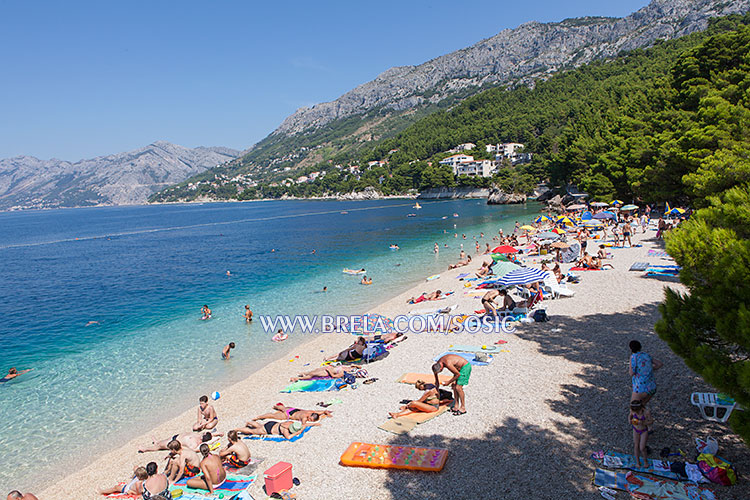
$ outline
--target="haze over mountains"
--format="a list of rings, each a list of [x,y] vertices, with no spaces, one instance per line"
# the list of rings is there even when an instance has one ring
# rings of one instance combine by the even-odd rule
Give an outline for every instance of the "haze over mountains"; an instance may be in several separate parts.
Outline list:
[[[44,161],[27,155],[0,160],[0,209],[23,208],[47,208],[104,205],[144,204],[149,195],[169,185],[178,183],[193,175],[237,157],[240,151],[221,147],[208,147],[188,148],[162,141],[158,141],[145,147],[133,151],[72,162],[54,159]]]
[[[513,29],[508,29],[468,47],[415,66],[394,67],[333,101],[297,110],[267,137],[244,152],[221,148],[186,148],[159,141],[139,150],[72,163],[58,160],[42,161],[32,157],[19,157],[0,160],[0,209],[28,207],[53,207],[143,203],[153,193],[176,184],[201,181],[210,188],[219,177],[226,179],[241,174],[251,175],[255,182],[286,175],[283,168],[307,167],[342,154],[353,154],[366,145],[394,135],[427,114],[451,106],[462,99],[494,86],[528,85],[557,71],[582,65],[596,59],[612,57],[623,51],[650,46],[660,39],[672,39],[706,28],[709,18],[750,11],[750,0],[653,0],[649,5],[624,18],[583,17],[551,23],[530,22]],[[185,190],[175,189],[172,194],[160,193],[156,198],[175,201],[189,199]]]

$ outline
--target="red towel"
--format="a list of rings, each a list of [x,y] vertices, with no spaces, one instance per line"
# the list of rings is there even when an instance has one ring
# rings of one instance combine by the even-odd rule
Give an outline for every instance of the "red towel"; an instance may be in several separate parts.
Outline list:
[[[588,271],[603,270],[601,269],[595,269],[580,267],[572,267],[571,266],[570,271]]]

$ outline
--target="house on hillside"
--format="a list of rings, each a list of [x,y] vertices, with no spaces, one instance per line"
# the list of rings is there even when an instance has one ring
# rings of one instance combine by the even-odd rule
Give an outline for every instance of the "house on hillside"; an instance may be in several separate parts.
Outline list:
[[[469,155],[461,154],[456,154],[443,159],[439,161],[439,164],[451,167],[454,173],[459,165],[466,164],[474,162],[474,157]]]
[[[449,151],[449,152],[454,153],[459,153],[464,151],[468,151],[474,149],[477,145],[473,143],[463,143],[450,150]]]
[[[472,162],[458,165],[454,172],[457,175],[465,175],[475,177],[491,177],[496,170],[497,166],[492,160],[480,160]]]

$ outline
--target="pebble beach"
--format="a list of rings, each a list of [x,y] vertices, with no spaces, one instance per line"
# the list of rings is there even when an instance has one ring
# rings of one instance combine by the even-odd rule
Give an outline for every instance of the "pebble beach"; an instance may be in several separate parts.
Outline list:
[[[319,334],[235,385],[217,388],[223,396],[213,403],[219,416],[218,430],[225,433],[271,408],[277,402],[303,409],[320,409],[316,403],[338,397],[342,402],[327,408],[334,413],[295,442],[246,441],[257,464],[258,479],[248,490],[255,499],[264,499],[262,472],[279,461],[290,462],[300,483],[291,490],[301,499],[476,498],[601,498],[591,481],[595,463],[588,457],[599,449],[632,453],[632,432],[627,420],[630,388],[628,341],[637,339],[648,353],[665,364],[656,374],[658,391],[649,405],[655,419],[655,433],[648,439],[653,458],[663,446],[694,451],[694,438],[712,436],[719,442],[719,454],[734,464],[738,471],[750,471],[750,452],[726,424],[707,422],[690,403],[691,392],[715,392],[670,351],[653,331],[665,286],[683,289],[675,277],[654,278],[628,270],[635,261],[663,264],[662,258],[648,255],[648,249],[663,249],[653,230],[633,237],[640,247],[610,249],[614,270],[577,272],[581,283],[568,285],[576,295],[542,302],[551,321],[519,325],[514,333],[471,334],[411,333],[384,358],[366,366],[368,376],[379,379],[372,384],[326,393],[279,393],[297,373],[319,366],[324,357],[339,352],[353,342],[351,336],[339,333]],[[466,415],[443,414],[399,436],[378,428],[403,399],[416,399],[421,394],[412,386],[396,382],[406,372],[429,373],[433,358],[454,344],[489,345],[501,340],[507,341],[488,366],[475,366],[466,390]],[[97,499],[96,489],[127,480],[134,467],[155,460],[162,467],[167,452],[137,453],[140,446],[190,429],[195,418],[194,409],[143,433],[80,470],[74,471],[37,495],[42,499]],[[431,307],[456,306],[452,314],[472,314],[482,306],[475,290],[467,288],[457,275],[475,271],[488,256],[478,257],[469,266],[441,273],[439,279],[418,282],[412,289],[371,308],[369,312],[391,317]],[[345,467],[338,463],[341,455],[352,441],[449,449],[446,466],[440,473]],[[734,487],[714,487],[718,499],[750,498],[750,481],[741,475]],[[438,289],[456,292],[440,301],[409,305],[407,298]],[[527,257],[526,265],[538,267],[542,257]],[[565,273],[571,264],[562,264]]]

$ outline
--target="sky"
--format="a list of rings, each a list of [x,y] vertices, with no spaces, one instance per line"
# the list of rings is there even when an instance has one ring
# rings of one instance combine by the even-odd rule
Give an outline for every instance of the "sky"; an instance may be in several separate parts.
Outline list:
[[[73,161],[135,149],[161,139],[185,146],[225,146],[244,150],[271,133],[285,118],[300,107],[330,101],[393,66],[417,65],[530,21],[548,22],[589,15],[622,17],[646,5],[648,0],[621,0],[613,3],[599,0],[453,1],[434,0],[328,1],[138,1],[76,1],[0,0],[0,158],[24,155]]]

